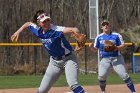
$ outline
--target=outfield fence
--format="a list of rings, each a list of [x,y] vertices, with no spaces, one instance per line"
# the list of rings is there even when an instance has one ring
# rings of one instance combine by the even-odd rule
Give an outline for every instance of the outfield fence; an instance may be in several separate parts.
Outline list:
[[[81,72],[86,74],[88,73],[92,73],[97,72],[98,65],[97,67],[98,62],[97,62],[98,60],[97,53],[91,53],[91,51],[88,47],[89,44],[92,44],[90,43],[85,43],[85,47],[82,51],[82,52],[78,54],[79,58],[78,56],[80,62],[82,62],[81,65],[80,70]],[[12,48],[10,47],[33,47],[34,49],[28,51],[34,52],[32,53],[36,53],[34,54],[34,58],[30,59],[34,61],[34,71],[33,71],[36,75],[37,69],[38,69],[36,65],[37,65],[38,57],[38,55],[36,47],[38,47],[42,46],[42,43],[0,43],[0,47],[4,47],[4,48],[8,47]],[[128,56],[126,56],[125,60],[126,59],[128,59],[127,57],[131,57],[130,60],[131,63],[134,63],[134,58],[133,54],[134,50],[134,44],[132,43],[124,43],[128,46],[131,46],[131,50],[130,48],[131,51]],[[25,57],[21,57],[22,56],[22,54],[20,53],[21,56],[17,59],[15,59],[17,61],[18,60],[20,61],[20,58],[24,58],[27,58],[26,54],[24,55],[23,56]],[[1,49],[1,52],[2,54],[4,50],[7,51],[11,51],[15,49],[10,50],[12,49],[6,50],[7,49]],[[134,73],[134,64],[130,65],[132,66],[132,69],[131,69]],[[75,47],[76,43],[69,43],[74,47]],[[9,61],[8,63],[12,63],[10,62],[11,60],[9,57],[5,57],[10,59],[8,60],[4,59],[7,61]],[[7,54],[10,56],[14,56],[14,54],[10,55],[12,54]],[[1,63],[4,67],[5,62]],[[15,52],[19,50],[18,49],[16,50],[15,51]],[[0,55],[4,56],[3,54]],[[14,60],[13,58],[12,61],[14,61]],[[19,55],[18,53],[17,55]]]
[[[133,53],[133,59],[132,64],[133,70],[132,68],[134,75],[136,73],[140,73],[140,53]]]
[[[0,46],[42,46],[42,43],[0,43]],[[132,46],[134,44],[132,43],[124,43],[128,46]],[[77,44],[75,43],[69,43],[74,46],[75,45]],[[92,43],[85,43],[86,46]]]

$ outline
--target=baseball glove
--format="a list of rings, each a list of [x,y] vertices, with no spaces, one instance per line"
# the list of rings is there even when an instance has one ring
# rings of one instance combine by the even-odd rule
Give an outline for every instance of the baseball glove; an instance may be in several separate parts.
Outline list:
[[[78,34],[76,34],[73,36],[76,41],[76,44],[75,51],[79,51],[80,50],[85,46],[86,40],[86,35],[77,33]]]
[[[107,52],[112,52],[117,50],[117,46],[115,44],[108,40],[105,40],[104,45],[104,51]]]

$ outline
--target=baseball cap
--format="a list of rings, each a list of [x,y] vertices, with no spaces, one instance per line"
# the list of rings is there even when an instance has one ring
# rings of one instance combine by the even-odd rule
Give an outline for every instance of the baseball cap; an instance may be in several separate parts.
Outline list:
[[[105,23],[109,24],[109,21],[108,20],[104,20],[101,22],[101,26],[102,25]]]
[[[40,15],[37,17],[37,21],[38,20],[41,22],[45,21],[47,19],[52,19],[44,13]]]

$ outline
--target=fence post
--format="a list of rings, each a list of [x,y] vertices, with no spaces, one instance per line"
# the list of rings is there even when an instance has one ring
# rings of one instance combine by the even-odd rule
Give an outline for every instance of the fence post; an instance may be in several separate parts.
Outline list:
[[[134,43],[132,43],[132,63],[131,61],[132,65],[131,63],[132,69],[132,73],[135,73],[134,68],[133,64],[134,66],[134,56],[133,55],[135,47]]]
[[[85,56],[84,54],[85,58],[85,74],[87,74],[87,59],[86,54],[87,56],[86,52],[87,54],[86,48],[86,44],[85,47],[85,54],[84,52]]]
[[[36,65],[37,61],[37,48],[38,47],[34,46],[34,72],[36,77],[36,67],[37,63]]]

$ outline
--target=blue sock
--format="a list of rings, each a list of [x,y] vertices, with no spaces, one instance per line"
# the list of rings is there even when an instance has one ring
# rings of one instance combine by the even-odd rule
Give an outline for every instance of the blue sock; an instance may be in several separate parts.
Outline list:
[[[85,93],[84,89],[80,86],[78,86],[72,91],[75,93]]]
[[[131,82],[131,78],[130,77],[126,79],[125,82],[126,83],[128,88],[129,88],[131,92],[136,92],[132,81]]]
[[[101,91],[105,91],[106,85],[106,80],[99,80],[99,84],[101,89]]]

